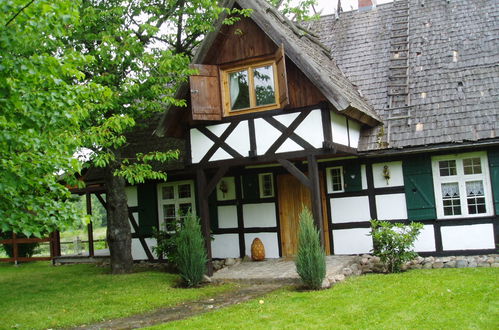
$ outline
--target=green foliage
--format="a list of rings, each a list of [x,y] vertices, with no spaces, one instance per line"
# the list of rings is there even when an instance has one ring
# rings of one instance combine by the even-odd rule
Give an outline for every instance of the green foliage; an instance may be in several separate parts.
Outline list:
[[[411,250],[419,234],[423,227],[422,223],[411,222],[408,226],[401,223],[394,223],[386,221],[371,220],[371,235],[373,239],[373,245],[374,247],[372,251],[374,255],[379,257],[386,267],[388,272],[392,273],[401,271],[401,268],[404,263],[417,257],[417,254]]]
[[[315,226],[312,215],[308,208],[304,207],[300,215],[300,220],[298,238],[298,250],[295,262],[297,271],[303,283],[310,289],[320,289],[323,281],[326,275],[325,252],[321,245],[319,232]]]
[[[296,1],[292,0],[268,0],[268,2],[278,9],[281,13],[288,17],[292,20],[297,21],[305,21],[318,18],[318,15],[316,14],[311,15],[310,13],[313,6],[317,5],[317,0],[300,0]]]
[[[71,203],[65,203],[69,196],[68,190],[57,181],[61,173],[71,174],[80,170],[81,164],[72,156],[80,144],[79,123],[85,118],[95,102],[104,100],[105,89],[87,81],[80,69],[93,59],[65,47],[64,42],[69,36],[71,28],[78,23],[78,1],[66,0],[42,0],[31,2],[20,0],[0,0],[0,174],[0,231],[14,231],[29,236],[42,236],[51,231],[68,225],[77,217],[81,216]]]
[[[161,230],[156,229],[158,228],[153,227],[153,237],[157,240],[157,245],[152,248],[154,253],[160,257],[168,261],[172,261],[174,257],[176,245],[176,232],[172,232]]]
[[[198,286],[201,282],[206,271],[206,266],[207,258],[204,239],[201,231],[201,227],[198,218],[189,212],[184,219],[178,232],[175,236],[175,251],[173,260],[185,284],[189,287]]]

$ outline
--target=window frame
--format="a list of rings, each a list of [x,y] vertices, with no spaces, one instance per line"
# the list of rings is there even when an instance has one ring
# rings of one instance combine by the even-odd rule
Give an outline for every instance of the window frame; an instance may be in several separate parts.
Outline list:
[[[278,73],[276,60],[273,58],[254,62],[248,62],[243,64],[228,66],[221,66],[220,70],[222,98],[223,116],[231,116],[243,114],[277,109],[281,107],[279,89],[280,83]],[[271,65],[273,73],[275,103],[260,106],[256,106],[256,96],[254,78],[253,69],[262,67]],[[248,70],[248,82],[250,106],[247,108],[232,110],[230,104],[230,99],[229,76],[232,73],[244,70]]]
[[[157,185],[157,189],[158,195],[157,194],[158,204],[158,212],[159,230],[167,230],[163,207],[165,205],[175,205],[175,215],[178,220],[179,216],[178,214],[181,204],[191,203],[191,213],[196,216],[196,203],[194,185],[194,181],[190,180],[185,180],[183,181],[168,182],[162,183]],[[188,198],[179,198],[179,186],[183,185],[187,184],[190,186],[191,196]],[[174,198],[170,199],[162,199],[162,191],[163,187],[169,187],[173,185],[174,191]]]
[[[275,197],[274,181],[274,177],[272,172],[269,172],[265,173],[260,173],[258,174],[259,192],[259,197],[263,199],[264,198],[271,198]],[[269,195],[265,195],[264,192],[263,181],[265,176],[270,176],[271,180],[271,185],[272,193]]]
[[[436,156],[432,157],[432,172],[434,188],[437,219],[443,220],[448,219],[471,218],[484,217],[493,215],[494,211],[488,161],[486,152],[472,152],[470,153],[455,154]],[[470,214],[468,208],[468,197],[466,193],[466,182],[482,181],[483,185],[486,213]],[[442,189],[441,185],[445,183],[458,183],[460,205],[461,215],[445,215],[443,205]],[[471,158],[480,158],[480,162],[482,173],[478,174],[464,174],[464,169],[463,160]],[[439,162],[444,161],[452,161],[453,159],[456,163],[456,175],[440,176]]]
[[[332,167],[328,167],[327,166],[326,171],[327,189],[328,193],[334,194],[338,193],[342,193],[345,192],[345,186],[344,173],[343,166],[334,166]],[[331,171],[335,169],[339,169],[340,173],[341,183],[341,190],[333,190],[332,175]]]

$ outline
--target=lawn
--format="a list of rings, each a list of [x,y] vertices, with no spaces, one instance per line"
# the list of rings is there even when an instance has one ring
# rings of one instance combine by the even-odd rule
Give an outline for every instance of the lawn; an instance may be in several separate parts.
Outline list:
[[[87,324],[113,318],[127,316],[152,310],[159,307],[175,305],[181,302],[213,295],[229,289],[231,286],[209,286],[198,289],[189,289],[175,288],[178,276],[158,271],[142,270],[130,275],[108,275],[108,267],[99,267],[92,265],[72,265],[53,267],[47,262],[26,263],[18,267],[7,264],[0,264],[0,328],[22,328],[37,329]]]
[[[299,292],[291,288],[279,290],[262,298],[181,321],[169,323],[155,327],[157,329],[186,329],[221,329],[225,328],[238,329],[324,328],[371,329],[409,328],[416,329],[460,329],[465,328],[496,329],[499,324],[499,268],[468,268],[464,269],[416,270],[401,274],[387,275],[369,275],[350,278],[328,290],[313,292]]]

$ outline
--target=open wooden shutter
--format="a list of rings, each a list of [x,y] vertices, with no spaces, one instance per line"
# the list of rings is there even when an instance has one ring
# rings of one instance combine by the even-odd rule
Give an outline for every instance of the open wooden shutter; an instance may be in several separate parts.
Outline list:
[[[495,211],[499,216],[499,150],[492,150],[488,152],[488,158],[490,170],[490,180],[492,188],[493,194],[493,199],[495,207]]]
[[[277,50],[275,54],[275,59],[277,71],[278,83],[278,87],[279,99],[280,107],[283,108],[289,104],[288,86],[287,81],[286,67],[284,49],[284,45],[282,44]]]
[[[434,191],[431,164],[431,160],[429,156],[418,156],[409,158],[403,161],[403,172],[408,218],[410,220],[432,220],[436,219],[436,213]]]
[[[190,75],[190,88],[191,100],[192,116],[193,120],[220,120],[222,116],[220,85],[218,71],[218,66],[214,65],[192,64],[190,68],[199,70],[198,75]]]
[[[153,227],[158,227],[158,211],[156,183],[147,183],[145,184],[141,184],[137,186],[137,199],[138,203],[139,223],[139,233],[146,236],[152,236]]]

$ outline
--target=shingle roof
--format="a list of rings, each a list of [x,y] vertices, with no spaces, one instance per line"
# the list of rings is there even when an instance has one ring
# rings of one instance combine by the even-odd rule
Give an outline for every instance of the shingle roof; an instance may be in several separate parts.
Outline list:
[[[431,1],[409,0],[409,65],[408,84],[410,99],[410,119],[386,120],[401,111],[396,108],[388,109],[388,92],[390,61],[390,39],[392,35],[393,3],[382,5],[371,11],[342,13],[338,19],[331,15],[309,24],[310,28],[318,34],[322,42],[331,48],[332,57],[349,80],[359,88],[362,94],[374,108],[385,124],[383,128],[366,129],[362,134],[359,151],[375,150],[381,147],[378,141],[388,138],[388,148],[397,148],[486,139],[499,137],[499,7],[496,0],[435,0]]]

